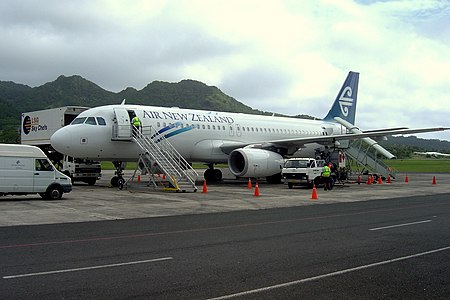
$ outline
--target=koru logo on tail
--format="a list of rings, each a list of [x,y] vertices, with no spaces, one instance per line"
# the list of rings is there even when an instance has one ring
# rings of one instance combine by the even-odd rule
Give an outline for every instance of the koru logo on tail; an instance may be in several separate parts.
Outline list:
[[[343,91],[340,96],[339,99],[339,103],[342,114],[346,117],[348,116],[349,112],[349,107],[353,105],[353,99],[351,98],[352,94],[352,90],[351,87],[347,86]]]

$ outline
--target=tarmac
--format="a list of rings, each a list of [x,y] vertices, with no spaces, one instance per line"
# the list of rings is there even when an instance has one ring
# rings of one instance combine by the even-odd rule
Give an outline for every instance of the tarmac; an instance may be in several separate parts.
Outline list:
[[[203,193],[203,180],[197,183],[198,191],[185,193],[165,191],[149,186],[149,176],[142,176],[140,183],[135,179],[130,186],[121,190],[110,186],[110,179],[113,175],[113,171],[103,171],[102,178],[93,187],[83,183],[75,183],[72,192],[63,195],[62,200],[52,201],[42,199],[39,195],[13,196],[0,196],[0,226],[30,225],[129,219],[192,214],[212,213],[247,210],[254,210],[324,204],[374,200],[423,195],[432,196],[438,194],[450,193],[450,173],[442,173],[436,174],[422,173],[398,174],[397,178],[389,184],[385,182],[367,185],[364,178],[362,183],[348,182],[335,185],[333,191],[324,191],[322,187],[317,188],[317,200],[312,199],[312,190],[301,187],[290,189],[284,184],[268,184],[259,181],[259,196],[255,196],[255,181],[252,182],[252,190],[247,187],[248,181],[235,179],[224,169],[224,181],[220,183],[207,185],[207,192]],[[134,171],[125,171],[125,179],[130,178]],[[436,184],[433,184],[433,176],[436,176]],[[408,182],[404,181],[408,175]],[[203,175],[203,170],[198,172]]]

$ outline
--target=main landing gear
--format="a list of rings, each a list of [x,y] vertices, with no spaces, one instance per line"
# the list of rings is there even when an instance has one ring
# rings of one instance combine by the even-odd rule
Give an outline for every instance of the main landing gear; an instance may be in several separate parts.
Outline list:
[[[216,182],[220,182],[222,179],[222,174],[221,170],[217,169],[214,169],[214,165],[211,163],[212,164],[208,164],[208,168],[204,173],[204,179],[208,182],[212,183]]]
[[[125,181],[123,178],[123,170],[125,167],[125,163],[124,163],[120,161],[114,161],[112,162],[116,170],[115,175],[116,176],[112,177],[110,182],[113,187],[123,187],[123,185]]]

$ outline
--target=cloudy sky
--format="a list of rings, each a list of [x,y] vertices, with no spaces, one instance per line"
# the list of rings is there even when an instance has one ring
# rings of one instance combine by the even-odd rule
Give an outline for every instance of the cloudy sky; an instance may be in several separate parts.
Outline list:
[[[349,70],[360,72],[360,81],[356,124],[364,130],[394,126],[422,127],[450,126],[450,2],[426,0],[386,1],[354,0],[283,1],[279,0],[190,0],[156,1],[84,0],[63,1],[57,0],[6,0],[0,2],[0,80],[13,81],[34,87],[56,79],[60,75],[80,75],[108,90],[117,92],[130,86],[140,90],[154,80],[177,82],[184,79],[194,79],[219,88],[225,93],[254,108],[292,115],[305,114],[322,117],[326,114]],[[437,138],[450,140],[450,133],[419,135],[425,138]]]

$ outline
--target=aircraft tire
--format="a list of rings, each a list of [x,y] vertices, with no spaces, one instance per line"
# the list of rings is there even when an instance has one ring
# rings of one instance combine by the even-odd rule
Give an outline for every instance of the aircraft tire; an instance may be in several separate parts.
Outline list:
[[[207,182],[216,183],[214,182],[219,182],[222,180],[223,176],[221,170],[217,169],[206,169],[204,173],[204,178]]]
[[[222,181],[223,176],[221,170],[217,169],[215,169],[213,173],[214,179],[217,183],[218,182]]]
[[[117,176],[113,176],[115,177],[112,177],[110,183],[112,184],[110,185],[114,187],[118,187],[118,185],[119,177]]]
[[[267,183],[272,184],[281,184],[282,180],[282,178],[281,173],[277,173],[279,174],[275,174],[271,176],[267,176],[266,179]]]
[[[122,190],[124,186],[124,181],[121,177],[118,181],[118,186],[119,190]]]

